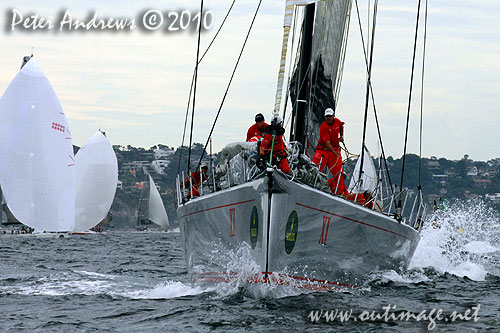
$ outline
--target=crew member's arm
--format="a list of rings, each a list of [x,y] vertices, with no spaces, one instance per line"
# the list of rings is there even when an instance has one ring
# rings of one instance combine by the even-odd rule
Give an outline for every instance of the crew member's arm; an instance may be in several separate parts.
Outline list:
[[[259,151],[261,155],[264,154],[270,150],[268,149],[266,149],[269,144],[269,140],[265,139],[267,138],[265,136],[264,138],[260,145],[259,150]]]
[[[343,122],[340,122],[340,126],[339,133],[340,135],[339,140],[340,142],[344,142],[344,136],[343,138],[344,131]]]
[[[252,136],[251,130],[252,128],[251,126],[247,131],[246,142],[249,142]]]
[[[320,136],[323,142],[324,142],[324,146],[338,157],[338,154],[333,147],[330,141],[330,135],[326,127],[322,126],[320,128]]]
[[[333,147],[330,142],[331,141],[325,141],[325,145],[329,151],[330,151],[335,154],[338,158],[338,153]]]

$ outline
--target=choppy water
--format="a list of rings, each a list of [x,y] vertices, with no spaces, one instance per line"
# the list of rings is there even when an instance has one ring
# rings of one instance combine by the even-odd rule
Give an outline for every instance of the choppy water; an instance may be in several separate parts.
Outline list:
[[[436,225],[427,224],[421,242],[407,272],[386,271],[373,273],[360,289],[313,293],[275,287],[242,286],[236,283],[206,287],[190,285],[185,265],[179,233],[142,233],[128,232],[55,239],[43,239],[32,237],[0,237],[0,331],[101,332],[162,332],[256,331],[260,332],[291,331],[321,332],[328,330],[343,332],[370,331],[418,332],[427,330],[430,321],[398,321],[386,322],[382,319],[371,321],[327,322],[324,317],[314,324],[307,318],[312,310],[353,310],[353,316],[366,311],[384,312],[383,307],[388,305],[397,306],[394,311],[407,310],[417,314],[424,310],[442,309],[445,317],[456,311],[463,313],[469,308],[480,305],[477,321],[437,322],[434,331],[500,331],[500,219],[481,203],[469,204],[456,203],[435,216]],[[248,259],[238,255],[232,265],[233,269],[248,270]]]

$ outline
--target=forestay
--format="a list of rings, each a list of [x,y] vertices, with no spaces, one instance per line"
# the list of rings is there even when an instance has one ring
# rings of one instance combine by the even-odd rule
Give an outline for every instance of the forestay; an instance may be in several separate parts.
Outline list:
[[[8,206],[16,218],[22,223],[39,231],[71,231],[74,226],[75,194],[75,169],[72,140],[67,120],[53,88],[36,61],[32,57],[20,71],[10,84],[0,100],[0,182]]]

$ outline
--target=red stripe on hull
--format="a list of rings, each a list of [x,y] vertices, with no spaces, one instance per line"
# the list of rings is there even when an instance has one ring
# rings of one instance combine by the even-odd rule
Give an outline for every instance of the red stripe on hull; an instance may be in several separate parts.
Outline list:
[[[349,221],[361,224],[387,232],[391,233],[406,239],[411,240],[409,238],[401,234],[392,231],[387,229],[372,225],[365,222],[360,221],[347,217],[333,213],[323,210],[305,205],[304,204],[296,203],[296,205],[300,206],[320,212],[327,214],[345,219]]]
[[[251,202],[256,201],[256,199],[253,199],[249,200],[240,202],[223,205],[205,209],[198,211],[192,212],[184,215],[179,218],[179,220],[185,217],[196,214],[208,211],[222,208],[227,207],[243,204]]]
[[[269,284],[283,286],[289,286],[301,289],[301,288],[309,290],[320,291],[338,290],[342,287],[356,289],[359,286],[330,281],[291,275],[278,273],[269,272],[266,279],[264,271],[259,274],[257,274],[248,278],[244,281],[250,284]],[[210,283],[229,283],[238,280],[239,275],[235,272],[209,272],[205,273],[194,273],[195,281]]]

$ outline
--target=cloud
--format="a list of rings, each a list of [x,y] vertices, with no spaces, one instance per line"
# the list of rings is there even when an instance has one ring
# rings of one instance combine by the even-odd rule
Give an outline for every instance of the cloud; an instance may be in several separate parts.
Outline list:
[[[70,123],[76,144],[82,144],[101,125],[114,144],[149,147],[160,142],[174,147],[180,144],[189,91],[196,55],[196,35],[189,33],[163,34],[127,33],[21,33],[7,34],[2,30],[3,42],[0,46],[0,91],[4,90],[18,71],[22,57],[34,48],[36,57],[56,90]],[[500,82],[500,65],[497,58],[500,53],[499,4],[494,0],[482,1],[461,0],[429,2],[428,40],[425,77],[424,138],[424,154],[459,159],[466,153],[477,160],[498,157],[494,143],[500,141],[500,133],[495,126]],[[214,133],[214,148],[219,149],[232,140],[241,140],[257,111],[270,116],[274,103],[281,45],[284,3],[280,1],[264,1],[227,97]],[[380,121],[388,154],[401,156],[407,107],[416,4],[391,0],[380,4],[375,44],[373,84]],[[204,142],[219,106],[257,4],[254,0],[236,1],[232,14],[199,68],[194,141]],[[346,124],[346,140],[352,152],[360,149],[363,118],[366,77],[357,19],[353,10],[338,114]],[[64,7],[82,19],[92,9],[106,16],[135,16],[145,9],[176,10],[185,7],[190,10],[197,10],[199,2],[153,0],[147,2],[119,1],[60,1],[46,2],[17,1],[11,4],[24,13],[35,12],[52,18]],[[418,152],[419,103],[421,52],[422,42],[420,38],[410,125],[410,152]],[[202,36],[201,49],[205,50],[231,3],[212,0],[204,4],[214,12],[215,21],[213,29]],[[374,130],[373,117],[370,113],[369,146],[376,151],[377,136]],[[5,10],[12,7],[3,4],[0,8],[0,24],[4,26]],[[366,8],[361,8],[361,19],[366,20]]]

